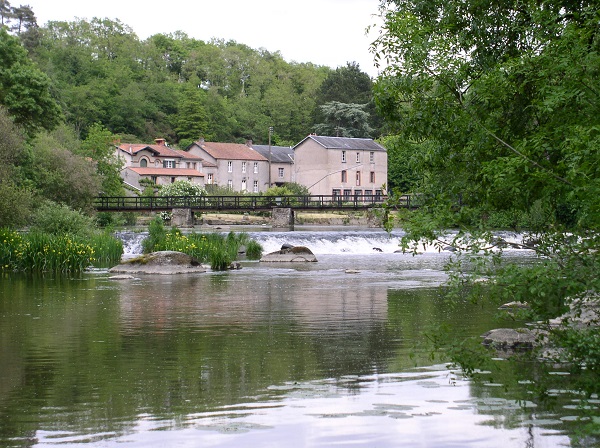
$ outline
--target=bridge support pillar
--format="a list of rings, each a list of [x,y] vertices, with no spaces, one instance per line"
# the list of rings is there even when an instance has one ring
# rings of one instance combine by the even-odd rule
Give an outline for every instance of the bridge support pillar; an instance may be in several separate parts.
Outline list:
[[[383,228],[383,225],[387,218],[387,211],[381,208],[369,208],[367,211],[367,223],[368,227],[375,228]]]
[[[173,208],[172,213],[171,221],[171,225],[175,227],[193,227],[194,224],[193,219],[193,214],[191,208]]]
[[[272,228],[288,228],[293,231],[294,225],[294,211],[290,208],[286,208],[274,207],[272,210]]]

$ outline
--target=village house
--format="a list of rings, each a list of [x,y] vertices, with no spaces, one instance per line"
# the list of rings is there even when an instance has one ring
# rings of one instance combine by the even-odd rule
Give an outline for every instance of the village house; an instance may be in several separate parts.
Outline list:
[[[313,135],[309,135],[294,147],[294,177],[296,182],[307,187],[312,195],[326,195],[343,196],[346,200],[363,197],[367,198],[380,197],[384,194],[383,187],[387,182],[387,152],[385,148],[371,139],[363,138],[329,137]]]
[[[169,148],[164,139],[156,139],[154,144],[131,144],[127,143],[116,145],[115,154],[122,164],[121,176],[126,184],[131,188],[141,191],[144,187],[139,183],[143,179],[147,179],[158,185],[164,185],[180,180],[185,180],[201,186],[205,184],[203,169],[214,170],[215,167],[198,157],[186,152]]]
[[[205,185],[216,185],[227,188],[233,191],[258,193],[266,191],[269,187],[269,160],[253,149],[248,144],[209,142],[200,139],[188,147],[185,152],[194,157],[207,161],[216,167],[212,172],[206,172]]]
[[[372,139],[362,138],[330,137],[310,135],[292,148],[279,146],[232,143],[208,142],[200,139],[184,150],[176,150],[168,147],[164,139],[156,139],[155,144],[119,144],[116,148],[116,154],[124,166],[121,174],[126,184],[140,191],[144,188],[139,182],[143,179],[148,179],[158,186],[181,180],[186,180],[209,189],[211,185],[224,187],[236,192],[262,193],[272,186],[279,186],[293,182],[303,185],[314,195],[334,195],[349,200],[362,197],[366,199],[377,198],[384,195],[384,186],[387,182],[387,150]]]
[[[290,183],[295,182],[293,169],[294,159],[294,152],[291,147],[262,145],[252,145],[251,147],[269,161],[270,171],[270,184],[276,186],[282,186],[286,183]]]

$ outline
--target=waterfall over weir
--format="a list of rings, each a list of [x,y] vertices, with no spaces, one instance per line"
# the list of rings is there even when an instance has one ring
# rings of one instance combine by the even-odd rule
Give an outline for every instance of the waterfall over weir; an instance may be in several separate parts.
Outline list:
[[[403,235],[401,230],[390,233],[377,229],[370,229],[368,230],[328,230],[306,231],[270,231],[248,232],[249,236],[262,245],[264,254],[279,250],[283,244],[308,247],[315,255],[365,255],[381,253],[393,253],[400,250],[400,241]],[[148,236],[148,232],[133,232],[123,231],[117,232],[116,237],[122,240],[124,245],[124,259],[142,253],[142,240]],[[508,242],[521,242],[521,235],[505,232],[497,234]],[[438,252],[437,247],[427,247],[423,252]]]

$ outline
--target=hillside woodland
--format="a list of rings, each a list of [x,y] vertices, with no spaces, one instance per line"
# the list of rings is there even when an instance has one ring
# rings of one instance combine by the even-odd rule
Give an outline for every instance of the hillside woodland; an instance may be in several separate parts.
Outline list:
[[[266,143],[271,126],[273,145],[292,146],[314,131],[327,135],[378,138],[382,124],[375,111],[371,78],[354,62],[334,69],[309,63],[286,62],[279,52],[252,48],[234,41],[214,40],[207,42],[191,38],[183,30],[167,35],[159,33],[141,41],[130,27],[116,19],[81,19],[70,22],[51,21],[42,26],[38,24],[33,10],[27,6],[11,6],[7,0],[1,0],[0,8],[0,124],[4,138],[0,144],[0,156],[5,162],[0,173],[0,225],[22,225],[40,198],[82,210],[90,209],[90,199],[100,193],[118,194],[122,192],[117,167],[111,165],[112,144],[116,141],[148,143],[158,137],[165,138],[172,147],[184,148],[201,137],[208,141]]]

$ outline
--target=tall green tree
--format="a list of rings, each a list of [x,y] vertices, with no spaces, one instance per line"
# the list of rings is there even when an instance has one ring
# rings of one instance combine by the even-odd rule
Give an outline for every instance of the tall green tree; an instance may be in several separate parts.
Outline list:
[[[25,155],[25,134],[14,123],[6,109],[0,106],[0,151],[0,188],[0,227],[18,227],[27,224],[34,204],[34,193],[25,183],[20,169]]]
[[[50,80],[29,58],[26,51],[17,37],[11,36],[4,28],[0,28],[0,105],[3,105],[14,118],[16,124],[21,125],[30,135],[39,129],[53,129],[61,120],[60,110],[51,93],[51,85]]]
[[[318,134],[336,136],[356,138],[367,138],[371,136],[373,130],[369,124],[369,114],[365,110],[367,104],[341,103],[336,101],[332,101],[320,106],[325,122],[315,125],[315,130]]]
[[[114,135],[100,124],[94,124],[89,130],[87,137],[81,144],[80,154],[94,161],[96,165],[96,169],[101,181],[101,185],[98,192],[108,196],[122,196],[124,192],[122,180],[120,176],[121,165],[115,154],[115,150],[114,143],[116,139]]]
[[[466,2],[398,0],[381,2],[384,30],[373,49],[377,57],[389,65],[375,87],[378,106],[396,132],[413,147],[413,157],[424,177],[418,188],[426,205],[408,217],[404,225],[412,241],[443,239],[448,228],[457,226],[462,230],[452,243],[475,254],[482,250],[481,238],[489,236],[491,217],[502,214],[519,218],[510,220],[512,226],[525,225],[540,244],[528,247],[540,254],[540,263],[525,267],[491,264],[504,260],[495,256],[475,271],[455,267],[457,285],[463,285],[479,275],[500,279],[481,287],[455,289],[458,294],[472,293],[472,298],[523,300],[532,305],[532,319],[552,318],[565,311],[571,298],[590,296],[596,300],[600,284],[600,113],[600,59],[599,6],[597,2],[550,2],[481,0]],[[576,330],[566,327],[553,332],[556,342],[567,350],[563,356],[588,375],[597,375],[600,370],[599,329]],[[598,391],[598,381],[589,383],[590,390]]]
[[[367,137],[379,135],[380,121],[375,108],[373,94],[373,82],[367,73],[361,71],[359,64],[355,62],[350,62],[346,65],[330,72],[318,89],[316,100],[316,108],[314,114],[314,120],[317,126],[314,131],[321,133],[325,132],[329,135],[338,135]],[[344,116],[345,125],[341,131],[342,124],[334,125],[332,123],[340,120],[340,115]],[[369,122],[364,123],[364,111]],[[367,133],[365,126],[369,128]]]

